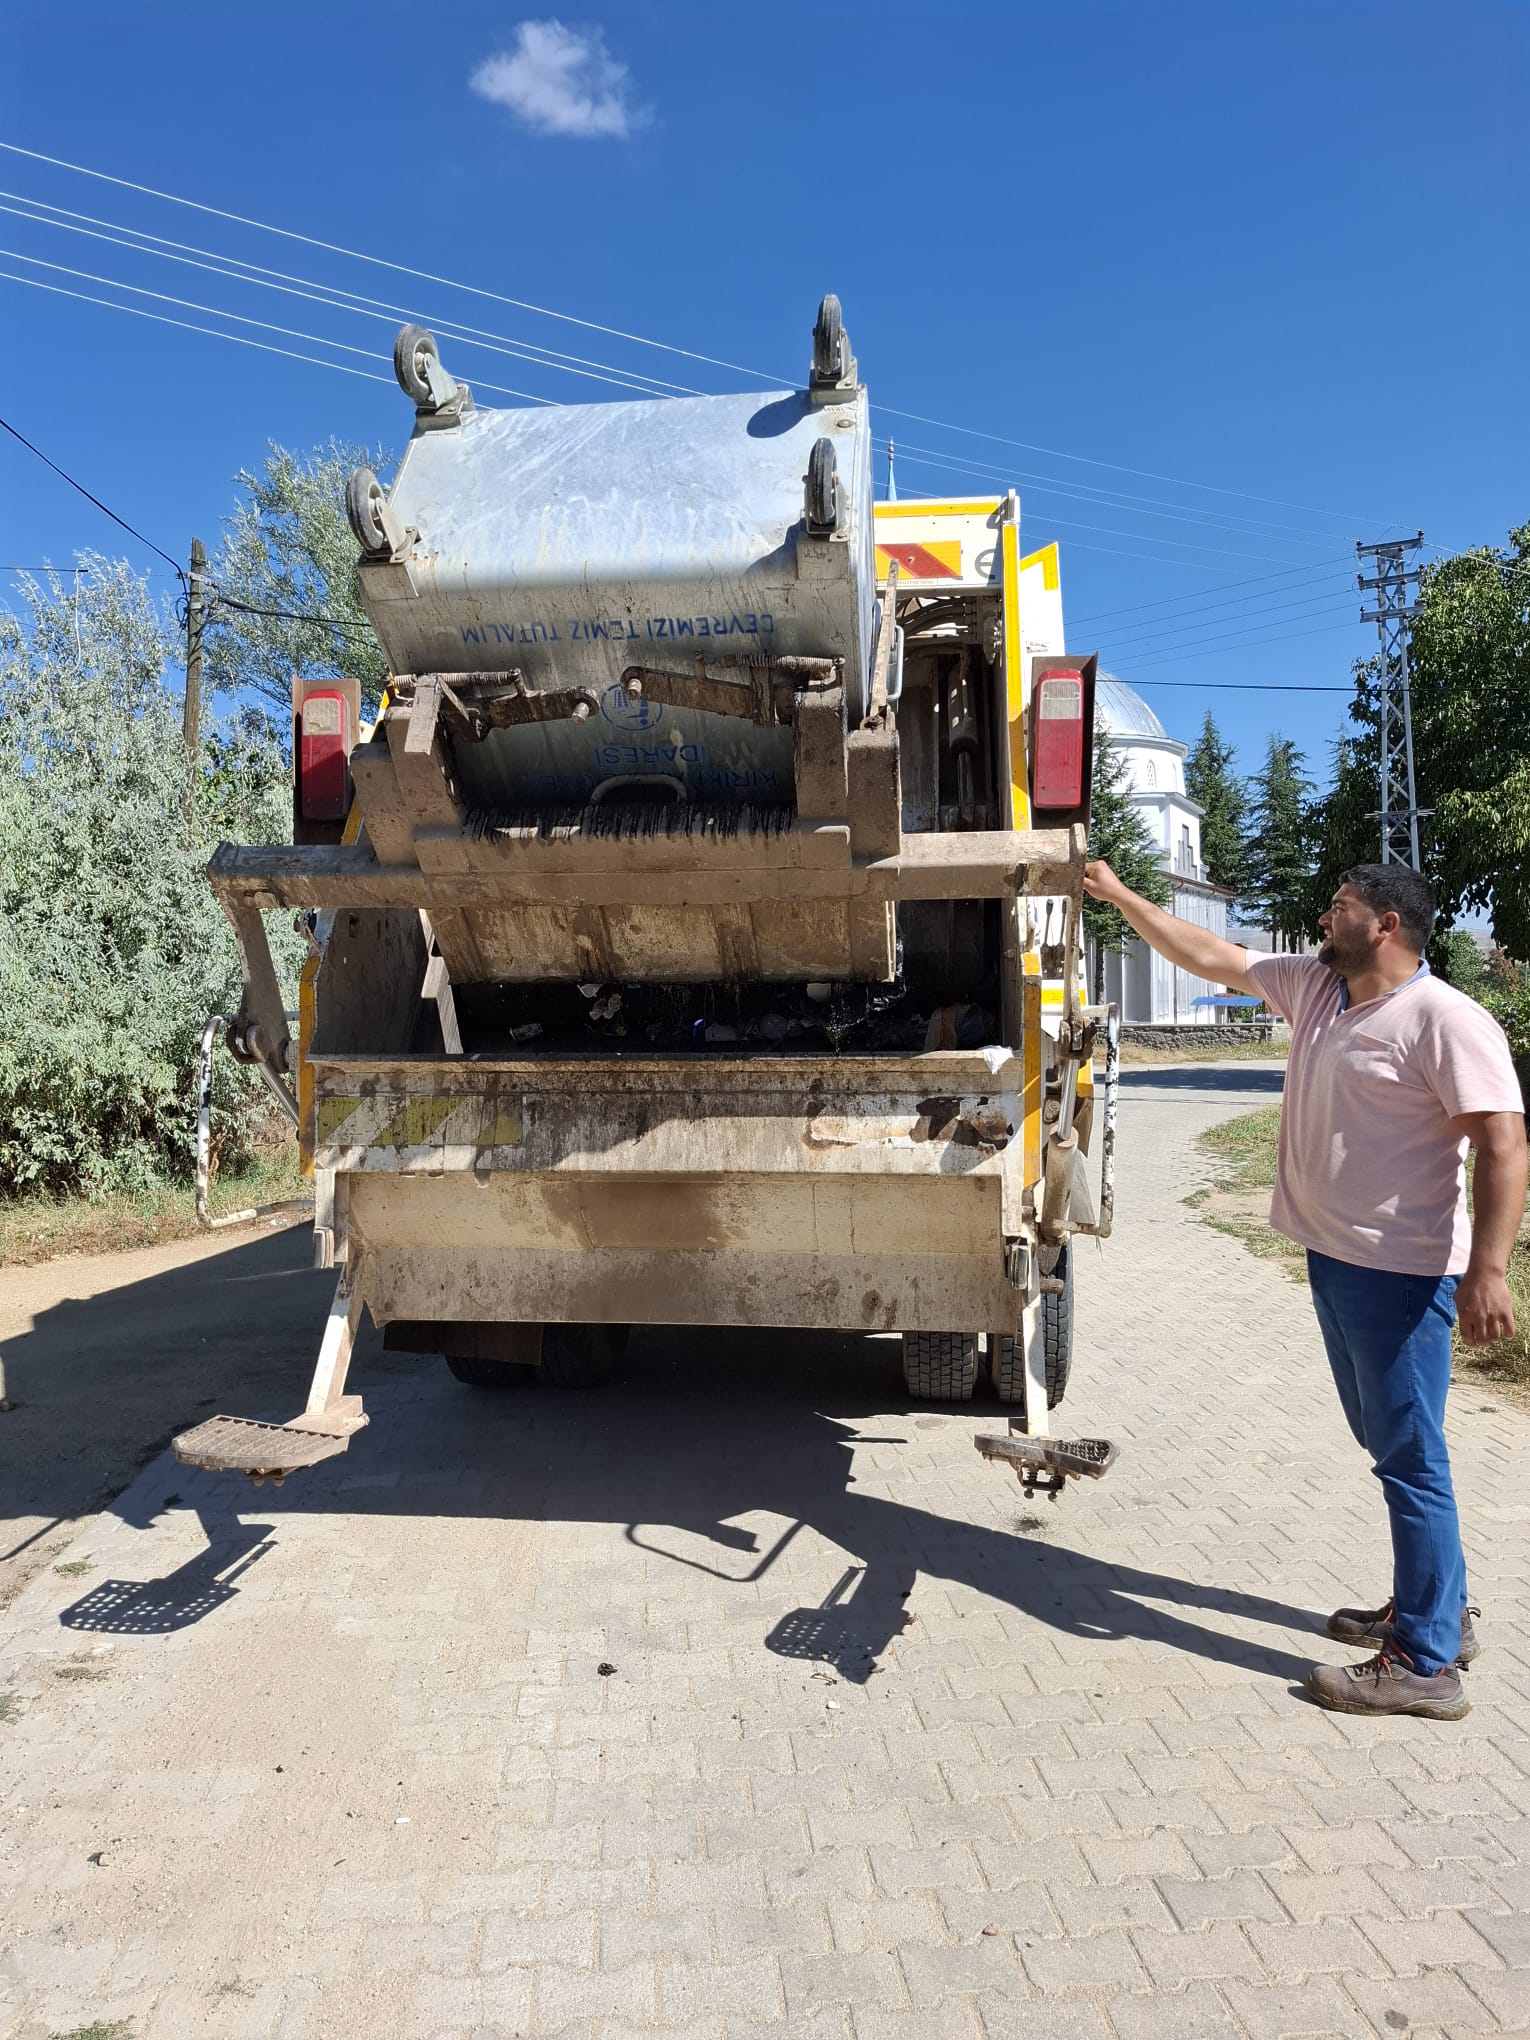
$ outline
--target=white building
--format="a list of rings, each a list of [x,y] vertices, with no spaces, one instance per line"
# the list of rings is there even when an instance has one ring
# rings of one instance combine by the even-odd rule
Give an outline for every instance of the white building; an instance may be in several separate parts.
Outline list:
[[[1207,882],[1201,862],[1200,826],[1202,810],[1185,791],[1184,765],[1188,747],[1171,739],[1147,703],[1121,680],[1101,670],[1094,695],[1096,721],[1126,765],[1133,800],[1173,882],[1172,913],[1225,937],[1232,894]],[[1134,937],[1123,952],[1105,952],[1105,997],[1120,1004],[1123,1023],[1209,1024],[1221,1017],[1213,1006],[1195,1006],[1195,999],[1225,990],[1169,964]]]

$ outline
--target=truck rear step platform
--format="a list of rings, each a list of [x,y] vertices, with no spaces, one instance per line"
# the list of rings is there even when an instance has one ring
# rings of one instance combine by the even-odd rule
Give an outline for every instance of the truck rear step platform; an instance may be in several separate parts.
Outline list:
[[[288,1473],[309,1467],[346,1451],[353,1433],[369,1421],[359,1408],[359,1398],[346,1397],[344,1402],[356,1404],[355,1409],[335,1410],[318,1417],[302,1416],[283,1424],[223,1415],[216,1416],[172,1440],[172,1455],[178,1463],[213,1471],[241,1471],[258,1481],[268,1477],[280,1482]]]
[[[1020,1432],[1016,1420],[1011,1420],[1009,1435],[980,1434],[973,1439],[976,1447],[985,1458],[1010,1464],[1028,1497],[1038,1488],[1056,1495],[1061,1492],[1068,1478],[1083,1476],[1100,1479],[1119,1457],[1119,1446],[1103,1439],[1066,1440],[1029,1437]]]

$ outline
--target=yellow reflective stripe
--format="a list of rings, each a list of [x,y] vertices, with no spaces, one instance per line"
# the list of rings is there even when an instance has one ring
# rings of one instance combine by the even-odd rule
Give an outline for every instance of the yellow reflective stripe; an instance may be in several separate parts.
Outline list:
[[[1031,950],[1024,953],[1022,961],[1022,1029],[1024,1120],[1023,1177],[1027,1188],[1037,1183],[1041,1175],[1042,1132],[1041,1113],[1042,1104],[1041,1013],[1043,997],[1039,951]]]
[[[969,499],[953,500],[936,499],[930,500],[890,503],[876,503],[873,514],[876,519],[961,515],[992,515],[1000,509],[1003,499]]]
[[[1055,592],[1060,584],[1059,551],[1055,541],[1035,553],[1026,556],[1019,564],[1021,571],[1039,563],[1042,568],[1044,589]]]
[[[1005,668],[1009,730],[1011,794],[1012,798],[1011,827],[1019,831],[1031,827],[1025,721],[1025,698],[1019,588],[1018,525],[1012,520],[1002,526],[1002,594],[1005,634]]]

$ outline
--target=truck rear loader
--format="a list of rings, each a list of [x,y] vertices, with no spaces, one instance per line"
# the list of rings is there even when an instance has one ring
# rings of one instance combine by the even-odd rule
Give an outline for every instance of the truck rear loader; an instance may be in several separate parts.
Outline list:
[[[391,489],[361,470],[347,491],[362,598],[392,675],[370,732],[355,682],[294,682],[295,844],[218,847],[208,871],[240,944],[244,994],[227,1039],[288,1103],[313,1170],[316,1262],[338,1276],[306,1411],[281,1425],[219,1415],[175,1440],[182,1462],[276,1478],[345,1450],[366,1418],[345,1377],[363,1308],[395,1347],[437,1354],[474,1388],[539,1374],[566,1387],[604,1379],[634,1324],[828,1328],[899,1335],[907,1393],[946,1403],[969,1399],[985,1360],[1012,1434],[979,1442],[1033,1484],[1104,1469],[1113,1448],[1050,1436],[1070,1368],[1075,1236],[1111,1229],[1115,1088],[1115,1014],[1081,999],[1081,920],[1096,660],[1066,651],[1056,546],[1023,554],[1017,497],[874,504],[869,407],[835,298],[820,306],[804,390],[507,411],[479,408],[422,328],[404,327],[394,357],[415,425]],[[293,1034],[261,918],[277,910],[304,914],[313,945]]]

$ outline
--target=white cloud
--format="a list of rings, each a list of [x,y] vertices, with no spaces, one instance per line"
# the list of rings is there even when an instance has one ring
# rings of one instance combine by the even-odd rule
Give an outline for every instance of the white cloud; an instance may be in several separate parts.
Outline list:
[[[577,31],[554,19],[521,22],[513,48],[485,60],[471,76],[472,91],[494,103],[505,106],[533,133],[579,138],[623,138],[648,121],[648,109],[630,101],[627,67],[611,57],[599,28]]]

